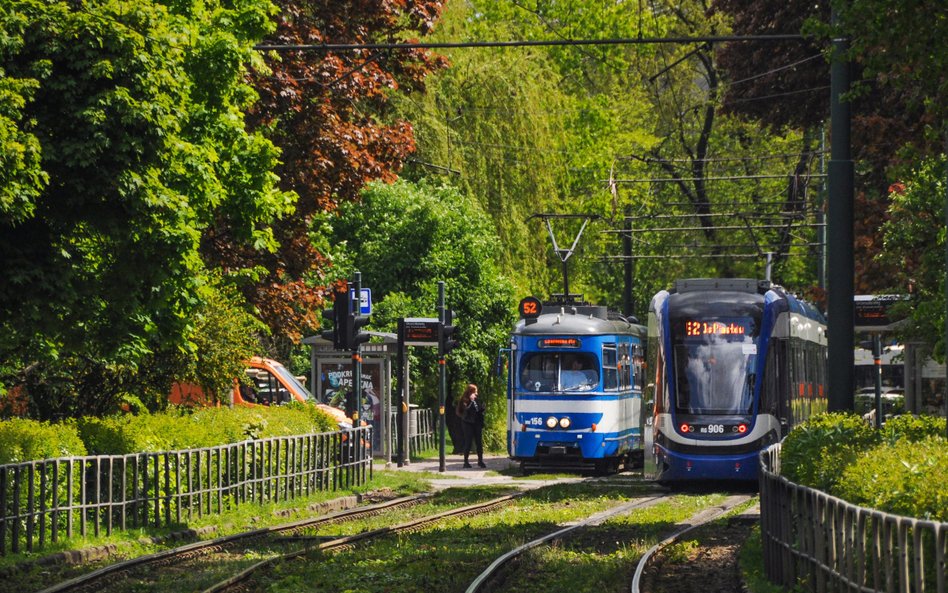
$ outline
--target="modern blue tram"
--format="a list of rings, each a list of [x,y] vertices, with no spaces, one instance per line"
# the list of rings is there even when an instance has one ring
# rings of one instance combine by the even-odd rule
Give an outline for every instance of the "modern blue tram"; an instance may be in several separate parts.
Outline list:
[[[529,313],[519,321],[512,333],[508,379],[508,450],[510,458],[520,462],[524,472],[545,468],[611,473],[642,459],[642,417],[641,410],[646,329],[598,306],[565,306],[541,309],[535,298]]]
[[[646,389],[646,407],[651,413],[647,435],[646,473],[663,483],[705,480],[756,480],[758,476],[758,452],[783,438],[792,426],[812,414],[826,410],[826,326],[824,317],[814,307],[769,282],[750,279],[690,279],[677,281],[672,290],[659,292],[650,303],[648,323],[650,381]]]

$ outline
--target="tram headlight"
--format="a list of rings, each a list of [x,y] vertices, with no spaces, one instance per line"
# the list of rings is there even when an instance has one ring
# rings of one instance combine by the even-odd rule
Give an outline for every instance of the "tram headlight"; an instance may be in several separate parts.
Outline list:
[[[559,424],[560,428],[564,429],[568,429],[571,425],[571,421],[569,417],[563,417],[559,419]]]
[[[545,424],[548,429],[555,429],[558,423],[558,419],[552,416],[551,416],[546,419]]]

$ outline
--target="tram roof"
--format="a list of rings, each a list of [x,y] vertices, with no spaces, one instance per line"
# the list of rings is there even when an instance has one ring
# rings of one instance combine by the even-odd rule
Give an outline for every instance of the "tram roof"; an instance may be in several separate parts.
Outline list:
[[[621,319],[604,319],[595,315],[587,313],[573,312],[567,308],[554,313],[545,313],[531,320],[520,319],[514,330],[515,335],[559,335],[568,334],[575,335],[640,334],[644,336],[645,332],[644,326],[633,324]]]

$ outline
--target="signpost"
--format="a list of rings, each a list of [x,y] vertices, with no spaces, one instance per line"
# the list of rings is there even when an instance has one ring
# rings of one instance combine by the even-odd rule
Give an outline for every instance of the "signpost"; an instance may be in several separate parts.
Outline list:
[[[439,378],[439,408],[438,412],[439,436],[439,471],[444,472],[446,468],[445,456],[446,438],[446,425],[445,410],[447,395],[446,355],[459,344],[454,336],[455,329],[453,312],[445,308],[445,287],[442,281],[438,283],[437,318],[402,318],[398,320],[398,336],[397,371],[399,386],[399,402],[396,416],[399,427],[397,446],[397,457],[399,468],[406,462],[405,447],[407,428],[404,416],[408,411],[405,398],[407,380],[405,376],[405,346],[438,347]]]
[[[872,332],[874,369],[875,403],[875,427],[880,429],[883,414],[881,398],[882,372],[881,343],[881,333],[894,330],[901,321],[894,318],[891,309],[894,304],[908,299],[907,295],[854,295],[854,328],[856,332]]]

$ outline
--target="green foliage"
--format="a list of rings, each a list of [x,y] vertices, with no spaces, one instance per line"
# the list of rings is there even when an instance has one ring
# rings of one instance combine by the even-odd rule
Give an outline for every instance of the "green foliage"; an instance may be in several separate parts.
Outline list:
[[[273,171],[278,154],[271,142],[246,130],[242,110],[253,96],[243,81],[247,64],[255,58],[252,46],[268,30],[271,5],[265,0],[238,3],[171,4],[110,0],[75,3],[26,0],[9,5],[1,14],[4,35],[0,45],[0,176],[4,183],[0,221],[0,261],[7,277],[0,288],[0,356],[15,374],[36,367],[44,374],[37,382],[51,383],[49,377],[69,377],[58,392],[71,396],[69,405],[45,402],[35,408],[45,416],[103,412],[94,389],[83,390],[97,384],[108,398],[132,390],[139,364],[151,355],[173,359],[193,338],[192,319],[204,301],[201,234],[212,225],[227,226],[239,241],[239,249],[264,250],[275,248],[270,223],[292,210],[293,195],[279,191]]]
[[[460,346],[449,355],[450,372],[462,382],[484,383],[489,376],[498,348],[506,343],[508,333],[513,324],[514,300],[510,283],[499,271],[493,258],[497,241],[490,222],[478,205],[449,186],[400,181],[390,185],[379,183],[369,185],[363,193],[361,204],[341,204],[337,218],[323,220],[332,243],[339,246],[334,258],[341,272],[360,270],[363,287],[373,288],[372,328],[394,332],[398,317],[435,317],[439,281],[444,281],[447,306],[454,311]],[[434,349],[420,349],[417,355],[422,364],[411,364],[416,374],[431,377],[436,366]]]
[[[18,463],[33,460],[75,456],[82,456],[86,454],[86,449],[74,423],[50,423],[18,418],[8,420],[0,420],[0,464]]]
[[[840,413],[830,413],[815,416],[793,429],[784,441],[781,451],[781,473],[790,481],[825,491],[830,491],[842,474],[844,469],[879,441],[878,434],[858,415]]]
[[[127,454],[208,447],[254,439],[335,431],[336,427],[334,421],[314,405],[294,403],[289,405],[268,407],[203,408],[195,410],[190,408],[174,408],[154,414],[112,416],[103,418],[85,417],[78,420],[79,433],[91,454]]]
[[[890,88],[903,95],[903,101],[910,106],[924,107],[930,122],[942,122],[942,132],[948,105],[948,81],[943,73],[948,69],[948,19],[944,19],[944,5],[938,0],[912,0],[893,4],[882,0],[833,0],[831,4],[837,16],[837,29],[832,35],[842,34],[848,39],[852,58],[865,69],[862,79]]]
[[[931,437],[938,437],[946,435],[946,418],[929,415],[921,415],[903,414],[886,421],[883,427],[883,441],[892,444],[900,440],[911,442],[918,442]]]
[[[898,440],[894,445],[884,444],[869,451],[844,470],[838,483],[832,493],[855,504],[899,515],[943,522],[948,521],[948,484],[943,477],[948,474],[948,442],[943,436],[931,436],[923,439],[907,438]]]
[[[227,393],[232,386],[233,378],[243,376],[247,360],[258,353],[260,348],[257,336],[266,333],[266,328],[247,308],[246,302],[236,288],[219,281],[207,287],[201,307],[196,313],[192,340],[194,359],[193,373],[178,377],[184,380],[191,380],[214,393]]]
[[[947,173],[945,156],[923,159],[913,168],[905,173],[905,183],[893,185],[890,192],[889,220],[884,225],[884,251],[881,257],[894,268],[902,271],[902,275],[892,280],[897,292],[902,290],[898,286],[913,285],[912,303],[904,308],[908,318],[908,326],[901,331],[906,337],[933,345],[933,357],[940,361],[945,361],[945,293],[944,289],[945,243],[944,208],[946,190],[945,181]]]
[[[889,420],[881,431],[875,431],[859,417],[851,414],[832,413],[815,416],[793,430],[784,441],[781,452],[781,472],[788,480],[825,491],[855,504],[896,514],[940,521],[948,520],[948,492],[943,477],[948,471],[948,445],[944,437],[945,420],[939,417],[902,415]]]

